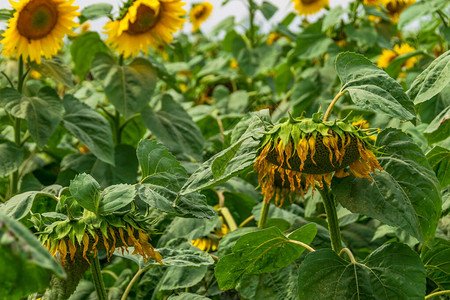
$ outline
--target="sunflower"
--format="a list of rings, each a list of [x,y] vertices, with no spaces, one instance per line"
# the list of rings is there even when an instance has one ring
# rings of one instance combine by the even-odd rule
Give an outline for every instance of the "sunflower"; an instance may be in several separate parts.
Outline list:
[[[219,241],[218,240],[222,238],[229,232],[229,228],[228,227],[223,221],[222,217],[220,217],[221,221],[222,224],[220,228],[216,228],[211,234],[210,236],[207,236],[190,241],[193,246],[198,248],[203,251],[208,252],[212,251],[213,252],[217,250]]]
[[[181,17],[187,13],[182,7],[185,4],[178,0],[135,0],[128,8],[122,19],[108,22],[104,28],[108,37],[106,42],[111,45],[114,49],[125,57],[136,56],[142,51],[147,55],[149,46],[153,47],[156,51],[162,45],[169,44],[173,39],[173,34],[183,27],[185,20]]]
[[[283,34],[277,32],[273,32],[271,33],[270,33],[266,41],[266,44],[270,46],[271,45],[277,41],[284,37],[287,41],[291,41],[288,37]]]
[[[379,4],[380,2],[380,0],[363,0],[363,4],[370,6],[375,6]]]
[[[281,206],[288,195],[290,199],[295,194],[302,196],[311,185],[313,193],[316,182],[322,189],[324,184],[331,185],[332,176],[343,177],[350,175],[344,169],[349,166],[349,171],[358,177],[365,177],[371,179],[369,173],[381,168],[373,152],[374,148],[368,141],[370,135],[363,130],[344,121],[323,122],[316,120],[301,117],[296,119],[291,118],[285,122],[274,126],[271,130],[265,133],[265,138],[254,166],[259,175],[259,181],[264,199],[268,202],[275,197],[275,204]]]
[[[35,61],[41,64],[41,55],[49,59],[61,49],[64,36],[73,34],[72,28],[79,26],[72,20],[79,15],[78,6],[72,6],[74,0],[19,0],[19,2],[9,1],[15,11],[14,15],[8,22],[8,28],[3,34],[3,39],[0,43],[4,44],[2,52],[5,56],[11,57],[15,55],[20,56],[25,60]]]
[[[134,247],[132,254],[140,254],[146,262],[151,258],[160,263],[162,258],[160,254],[154,250],[149,241],[149,236],[144,228],[145,225],[139,225],[139,221],[126,217],[122,219],[111,216],[106,218],[98,219],[93,218],[68,221],[59,221],[52,224],[39,233],[39,238],[43,244],[54,257],[58,252],[63,266],[70,261],[72,264],[79,263],[78,259],[83,259],[89,263],[88,255],[97,255],[98,250],[106,250],[108,262],[116,248],[120,248],[122,253],[129,252],[128,247]]]
[[[194,32],[198,31],[200,26],[211,14],[213,9],[213,5],[211,3],[207,2],[203,2],[193,6],[189,14],[189,18],[191,22],[193,25],[193,32]]]
[[[383,6],[386,10],[387,15],[391,18],[392,22],[396,24],[398,21],[400,15],[406,7],[410,6],[411,4],[415,3],[415,0],[381,0],[381,2]]]
[[[399,56],[415,51],[416,49],[411,46],[407,44],[403,43],[403,44],[394,46],[393,50],[387,49],[383,49],[381,54],[377,61],[377,63],[378,67],[383,68],[387,68],[392,61]],[[418,60],[418,58],[416,57],[411,57],[403,63],[402,67],[406,68],[404,69],[409,69],[413,67]]]
[[[309,15],[314,14],[318,12],[323,8],[327,7],[329,4],[329,0],[291,0],[293,1],[295,5],[295,9],[297,10],[300,15]]]

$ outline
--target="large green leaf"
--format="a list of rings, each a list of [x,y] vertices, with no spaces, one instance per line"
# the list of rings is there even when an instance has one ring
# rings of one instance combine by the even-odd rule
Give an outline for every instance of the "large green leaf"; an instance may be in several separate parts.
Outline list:
[[[385,156],[377,158],[385,171],[377,172],[372,177],[372,182],[365,178],[348,177],[344,179],[334,181],[332,187],[337,199],[344,207],[355,213],[360,213],[377,219],[389,225],[399,227],[421,241],[430,242],[434,235],[441,210],[441,199],[438,187],[438,181],[426,158],[417,144],[402,131],[394,129],[386,129],[378,135],[377,146],[384,146],[382,150]]]
[[[450,51],[447,51],[432,62],[414,81],[407,92],[408,95],[414,102],[416,104],[422,103],[431,99],[436,95],[440,93],[450,82]]]
[[[101,194],[98,205],[98,214],[105,215],[113,213],[117,211],[131,203],[134,199],[135,193],[135,189],[132,185],[121,184],[115,185],[107,187]]]
[[[427,140],[429,144],[433,144],[446,139],[450,137],[450,107],[445,108],[429,125],[423,133]]]
[[[101,160],[107,163],[114,165],[114,148],[112,134],[110,125],[104,117],[86,105],[80,102],[72,96],[65,96],[63,100],[64,107],[66,112],[63,118],[63,125],[69,132],[87,146],[92,153]]]
[[[424,16],[433,14],[435,12],[440,9],[443,9],[448,4],[448,0],[428,0],[426,1],[417,2],[405,8],[403,12],[400,15],[398,22],[398,28],[402,28],[414,21],[419,19]]]
[[[243,172],[251,167],[256,159],[257,154],[260,143],[260,139],[265,128],[264,122],[269,119],[267,111],[264,111],[251,114],[236,125],[234,132],[239,131],[240,135],[232,141],[233,144],[228,148],[220,152],[201,165],[199,169],[193,174],[190,177],[181,190],[181,194],[186,194],[205,189],[218,185]],[[212,168],[213,164],[216,177],[214,176]],[[235,151],[238,144],[242,145]],[[226,166],[222,165],[226,162]],[[233,157],[230,156],[234,153]]]
[[[15,90],[10,88],[5,88],[0,91],[0,103],[5,110],[16,118],[26,119],[29,131],[31,136],[37,144],[39,148],[43,148],[52,134],[56,129],[62,118],[64,110],[63,105],[55,90],[49,87],[45,87],[41,89],[36,97],[27,97],[23,96]]]
[[[312,33],[304,32],[297,37],[295,52],[298,58],[303,59],[311,59],[320,57],[327,52],[330,46],[334,45],[334,42],[324,34],[318,33]]]
[[[87,20],[94,20],[98,19],[102,17],[108,17],[111,13],[113,9],[113,5],[112,5],[108,3],[98,3],[90,5],[89,5],[84,8],[81,12],[80,20],[81,24]]]
[[[211,299],[197,294],[188,293],[182,292],[184,293],[177,293],[176,295],[172,295],[166,300],[206,300]]]
[[[300,266],[298,286],[299,298],[311,300],[328,299],[344,300],[353,299],[425,299],[425,269],[418,255],[406,245],[397,243],[391,243],[384,245],[376,250],[363,261],[352,263],[343,259],[330,249],[322,249],[308,254]]]
[[[339,23],[341,19],[341,17],[345,12],[345,10],[341,7],[343,6],[338,5],[330,10],[325,16],[322,23],[322,31],[324,32],[328,30],[331,27]]]
[[[134,114],[139,112],[148,104],[150,100],[156,85],[156,72],[152,65],[148,60],[141,58],[135,58],[129,65],[123,66],[117,65],[112,57],[104,53],[97,53],[92,63],[92,67],[91,71],[96,79],[100,81],[108,98],[118,111],[127,118]]]
[[[10,174],[19,169],[22,162],[23,156],[23,150],[13,143],[8,141],[0,141],[0,177],[4,177]]]
[[[427,277],[433,281],[440,289],[445,290],[450,289],[450,259],[449,261],[450,253],[450,241],[437,238],[431,247],[432,248],[424,247],[421,256],[423,262],[424,262],[427,273]]]
[[[163,290],[172,291],[178,289],[191,287],[199,283],[204,277],[207,271],[207,266],[203,266],[199,267],[169,267],[159,283],[159,290]]]
[[[439,146],[435,146],[431,151],[429,151],[426,155],[430,165],[435,172],[437,177],[441,183],[441,187],[445,187],[450,184],[450,150]]]
[[[166,94],[161,98],[161,109],[155,111],[149,107],[145,108],[141,115],[142,120],[145,125],[175,156],[188,161],[193,158],[198,161],[202,160],[203,147],[204,141],[199,128],[186,112],[181,105],[174,101],[170,95]]]
[[[0,278],[1,281],[0,299],[19,299],[27,296],[32,293],[41,291],[45,289],[49,282],[52,274],[62,277],[66,276],[63,269],[50,254],[41,244],[39,240],[20,223],[3,215],[0,215]]]
[[[341,91],[348,91],[355,104],[365,109],[386,114],[404,120],[414,120],[415,114],[413,103],[405,93],[403,89],[396,81],[366,58],[359,54],[349,52],[345,52],[338,55],[336,62],[336,71],[342,83]]]
[[[0,207],[0,213],[17,220],[20,220],[27,216],[30,211],[35,203],[41,200],[48,203],[49,199],[58,200],[53,194],[47,192],[33,191],[26,192],[16,195],[10,199]],[[53,206],[56,207],[56,201],[54,201]]]
[[[33,61],[31,64],[32,69],[33,69],[45,76],[50,77],[63,84],[70,88],[74,86],[72,79],[72,74],[71,70],[61,57],[57,56],[54,56],[50,59],[42,58],[40,65]]]
[[[137,187],[138,198],[150,206],[170,214],[179,216],[190,217],[209,218],[215,216],[214,210],[206,204],[206,200],[204,196],[196,192],[192,193],[180,194],[179,191],[187,179],[187,172],[170,152],[163,145],[151,140],[142,140],[139,144],[137,152],[138,159],[141,166],[143,178],[141,181],[142,184]]]
[[[100,186],[98,183],[91,175],[83,173],[78,175],[71,181],[70,186],[70,192],[73,198],[77,201],[79,205],[88,210],[95,213],[99,213],[98,212],[100,197]]]
[[[90,32],[90,31],[78,36],[72,43],[70,49],[72,59],[75,65],[75,73],[83,80],[91,67],[93,59],[98,52],[109,53],[109,49],[101,39],[99,34],[96,32]]]
[[[315,224],[309,224],[296,230],[286,238],[278,228],[273,227],[255,232],[249,233],[241,237],[232,248],[233,253],[225,256],[219,260],[214,271],[220,288],[224,290],[234,288],[239,282],[244,274],[259,274],[276,270],[288,265],[296,259],[306,250],[303,246],[290,242],[290,240],[300,241],[306,244],[310,244],[314,238],[317,232],[317,228]]]

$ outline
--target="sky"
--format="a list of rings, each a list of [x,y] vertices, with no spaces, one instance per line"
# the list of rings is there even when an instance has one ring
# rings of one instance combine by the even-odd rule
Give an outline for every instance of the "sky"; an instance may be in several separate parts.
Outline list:
[[[248,11],[245,4],[246,0],[232,0],[226,5],[222,7],[221,4],[224,0],[206,0],[214,5],[214,8],[211,17],[201,25],[201,29],[206,32],[210,30],[222,20],[230,16],[235,16],[236,23],[248,17]],[[256,15],[256,24],[265,24],[263,30],[268,31],[275,24],[284,18],[289,12],[294,11],[294,6],[291,0],[265,0],[280,8],[269,24],[264,20],[262,15]],[[79,5],[81,9],[91,4],[98,3],[110,3],[114,6],[116,13],[122,0],[75,0],[75,5]],[[350,0],[330,0],[330,7],[334,7],[338,5],[347,6]],[[92,30],[100,30],[107,20],[100,20],[92,23]],[[183,0],[186,4],[184,8],[188,11],[191,6],[194,3],[202,2],[202,0]],[[8,0],[0,0],[0,8],[11,8]],[[191,25],[186,23],[184,30],[189,32],[191,29]],[[256,3],[262,3],[264,0],[255,0]],[[315,18],[313,16],[308,18]]]

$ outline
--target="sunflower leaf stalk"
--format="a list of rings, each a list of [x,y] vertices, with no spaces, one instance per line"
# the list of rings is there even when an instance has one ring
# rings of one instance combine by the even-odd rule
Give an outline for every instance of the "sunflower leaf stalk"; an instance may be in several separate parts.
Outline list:
[[[91,263],[90,267],[92,275],[94,285],[96,290],[97,298],[99,300],[107,300],[107,296],[104,283],[101,272],[101,267],[99,261],[98,255],[94,254],[94,255],[91,259]]]
[[[339,254],[341,252],[342,248],[341,234],[340,231],[339,222],[336,209],[335,200],[333,195],[327,186],[328,185],[324,185],[323,189],[319,189],[325,209],[326,214],[328,223],[328,227],[330,235],[331,244],[333,251]]]
[[[262,207],[259,220],[258,223],[258,228],[259,228],[263,229],[265,226],[269,210],[270,202],[266,201],[263,201]]]

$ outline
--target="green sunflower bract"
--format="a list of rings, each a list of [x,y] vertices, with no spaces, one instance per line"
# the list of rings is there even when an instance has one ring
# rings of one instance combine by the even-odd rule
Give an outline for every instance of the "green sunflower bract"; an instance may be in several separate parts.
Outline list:
[[[369,173],[377,169],[382,170],[373,152],[374,148],[369,142],[370,133],[350,124],[343,120],[323,122],[316,116],[312,119],[300,117],[296,119],[290,118],[285,122],[275,125],[266,133],[259,155],[254,165],[259,175],[259,181],[265,201],[269,202],[273,198],[275,198],[275,204],[282,206],[286,196],[295,194],[302,195],[307,191],[310,185],[314,191],[316,181],[322,189],[324,182],[330,187],[332,176],[343,177],[350,175],[344,169],[349,166],[349,171],[354,175],[361,178],[365,177],[371,179]]]

